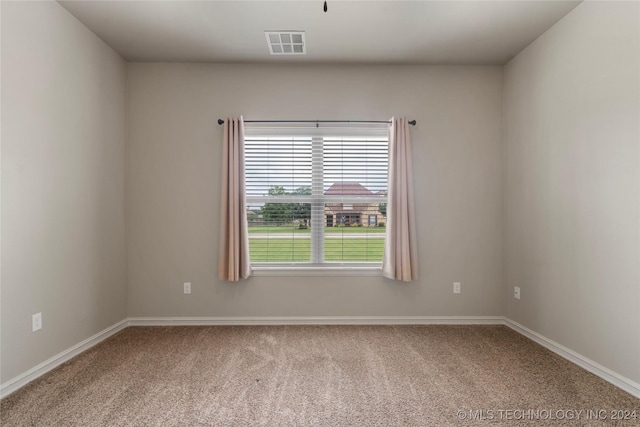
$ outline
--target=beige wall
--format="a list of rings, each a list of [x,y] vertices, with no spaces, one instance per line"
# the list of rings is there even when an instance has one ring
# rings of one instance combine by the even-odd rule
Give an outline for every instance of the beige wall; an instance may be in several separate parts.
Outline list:
[[[584,2],[509,63],[505,70],[504,110],[506,239],[505,248],[507,317],[635,381],[640,383],[640,216],[639,205],[640,35],[638,31],[639,6],[638,2]],[[513,286],[521,286],[521,301],[513,299]]]
[[[299,66],[171,64],[132,63],[128,67],[128,96],[129,120],[127,166],[127,193],[129,316],[464,316],[499,315],[503,314],[501,157],[502,67],[390,66]],[[223,132],[216,119],[239,114],[255,119],[385,119],[398,114],[419,121],[413,131],[421,279],[413,283],[397,283],[378,277],[254,277],[242,283],[227,283],[217,280],[221,137]],[[184,281],[192,282],[193,294],[185,297],[181,289]],[[453,281],[462,281],[462,294],[452,294]]]
[[[125,67],[123,60],[57,3],[1,2],[2,111],[1,212],[2,237],[1,308],[1,383],[9,380],[126,317],[126,263],[124,235]],[[43,313],[43,330],[31,333],[31,315],[37,312]]]

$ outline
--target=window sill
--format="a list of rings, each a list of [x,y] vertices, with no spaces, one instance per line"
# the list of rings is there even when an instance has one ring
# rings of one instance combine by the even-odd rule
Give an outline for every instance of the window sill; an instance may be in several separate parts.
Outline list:
[[[324,267],[294,266],[252,266],[252,276],[272,276],[280,277],[311,276],[334,277],[382,277],[382,268],[379,266],[346,266]]]

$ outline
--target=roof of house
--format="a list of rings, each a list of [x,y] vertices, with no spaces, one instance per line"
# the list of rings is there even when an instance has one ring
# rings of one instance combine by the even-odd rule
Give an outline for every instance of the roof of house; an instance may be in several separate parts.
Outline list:
[[[371,195],[375,194],[361,184],[357,182],[344,182],[336,182],[327,189],[324,194],[327,195],[346,195],[365,196]]]

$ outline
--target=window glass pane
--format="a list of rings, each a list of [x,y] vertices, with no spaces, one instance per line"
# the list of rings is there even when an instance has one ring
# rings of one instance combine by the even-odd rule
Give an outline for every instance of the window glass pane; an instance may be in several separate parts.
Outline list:
[[[247,196],[270,196],[279,195],[283,196],[289,193],[298,192],[305,188],[311,188],[312,180],[312,143],[311,138],[288,137],[245,137],[245,171]]]
[[[262,204],[247,204],[247,215],[249,235],[250,258],[252,262],[260,263],[269,262],[311,262],[311,235],[309,226],[311,205],[307,203],[281,203],[270,202]]]
[[[323,182],[326,195],[353,195],[362,196],[379,195],[386,192],[388,179],[388,138],[356,137],[325,137],[323,151]]]
[[[353,209],[345,211],[341,205],[336,203],[326,203],[325,208],[324,255],[326,262],[381,262],[384,248],[385,224],[381,210],[386,211],[386,203],[356,203],[352,204]],[[379,218],[377,224],[373,218]]]

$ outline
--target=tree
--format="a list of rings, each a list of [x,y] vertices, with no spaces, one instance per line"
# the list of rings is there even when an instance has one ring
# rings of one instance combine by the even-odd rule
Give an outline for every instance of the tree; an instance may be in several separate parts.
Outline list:
[[[275,185],[276,186],[272,186],[268,191],[268,194],[271,196],[285,195],[287,194],[284,187],[283,186]]]
[[[292,215],[293,219],[303,220],[304,226],[307,227],[311,217],[311,203],[295,203],[291,205]],[[312,195],[311,188],[312,187],[304,186],[298,188],[291,193],[291,195]]]
[[[308,203],[291,203],[269,202],[263,205],[261,209],[261,213],[265,222],[277,225],[289,224],[294,220],[303,220],[306,227],[311,215],[311,205]],[[268,190],[269,196],[311,195],[311,188],[307,186],[299,187],[295,190],[291,192],[287,192],[283,186],[275,185]]]
[[[303,187],[298,187],[297,189],[290,193],[287,194],[296,195],[311,195],[312,193],[311,187],[307,186],[301,186]]]
[[[378,210],[386,219],[387,211],[387,203],[379,203]],[[386,196],[387,194],[386,190],[383,194]]]

